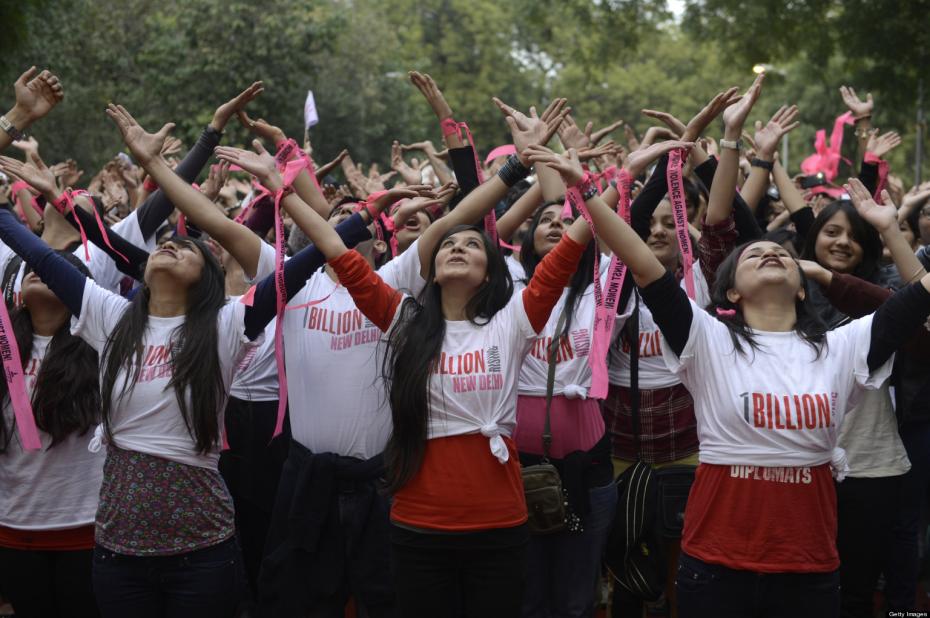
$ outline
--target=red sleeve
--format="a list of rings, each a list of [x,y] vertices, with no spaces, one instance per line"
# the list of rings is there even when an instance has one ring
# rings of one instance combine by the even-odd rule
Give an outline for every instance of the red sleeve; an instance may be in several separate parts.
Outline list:
[[[339,278],[340,283],[349,291],[359,310],[385,333],[389,328],[403,296],[388,284],[374,271],[366,260],[356,250],[351,250],[328,262]]]
[[[545,327],[552,310],[572,276],[585,249],[584,245],[577,243],[566,234],[555,247],[543,259],[537,267],[528,285],[523,291],[524,309],[532,327],[538,333]]]
[[[892,295],[891,291],[851,275],[834,272],[830,284],[824,291],[826,297],[836,309],[853,318],[859,318],[872,313]]]
[[[735,247],[738,234],[732,212],[726,219],[715,224],[708,224],[704,221],[701,228],[701,236],[698,242],[698,253],[700,257],[700,267],[707,283],[708,288],[712,289],[716,279],[716,273],[720,265]]]

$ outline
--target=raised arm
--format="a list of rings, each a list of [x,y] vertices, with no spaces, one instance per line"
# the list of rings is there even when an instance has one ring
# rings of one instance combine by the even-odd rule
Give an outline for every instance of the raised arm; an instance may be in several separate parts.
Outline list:
[[[219,242],[242,267],[247,276],[254,277],[261,249],[261,240],[245,227],[230,220],[213,205],[212,201],[171,170],[160,154],[161,146],[174,124],[167,124],[156,134],[147,133],[123,107],[110,104],[106,112],[117,125],[128,148],[169,199],[195,225]]]
[[[868,192],[864,185],[858,179],[852,178],[843,186],[860,215],[879,232],[885,244],[888,248],[899,274],[904,281],[911,282],[923,277],[927,272],[922,265],[900,231],[896,209],[887,191],[882,191],[882,204],[877,203]]]
[[[226,125],[233,114],[240,110],[263,91],[262,82],[255,82],[235,97],[219,106],[216,110],[210,124],[205,129],[198,140],[173,172],[187,184],[193,183],[213,154],[214,149],[219,143]],[[149,172],[150,177],[160,189],[150,195],[136,211],[143,238],[148,238],[153,235],[169,216],[176,206],[169,195],[163,190],[157,178]]]
[[[0,240],[24,260],[40,278],[42,282],[52,290],[76,318],[80,316],[86,276],[73,265],[54,251],[38,237],[20,223],[12,213],[4,209],[0,209]]]
[[[714,182],[709,194],[706,222],[711,225],[724,221],[731,215],[733,198],[735,194],[739,167],[739,148],[725,147],[721,141],[722,150]],[[765,73],[758,75],[752,85],[735,105],[728,107],[723,113],[724,129],[724,140],[731,142],[739,142],[745,120],[759,96]]]
[[[21,75],[14,84],[15,104],[3,117],[9,125],[9,130],[5,126],[0,132],[0,151],[6,149],[13,141],[13,134],[25,132],[33,124],[46,115],[63,99],[64,91],[58,77],[46,70],[39,72],[34,65]]]
[[[510,242],[514,234],[526,219],[530,217],[543,202],[542,191],[540,183],[536,182],[497,220],[497,229],[499,237],[506,242]]]
[[[753,140],[755,147],[755,157],[751,162],[752,169],[740,193],[751,211],[755,212],[758,204],[768,187],[770,175],[774,169],[775,157],[779,143],[784,136],[800,124],[796,121],[798,110],[795,105],[788,107],[782,106],[764,126],[757,120],[755,127],[756,131]]]
[[[487,181],[466,196],[455,209],[429,226],[419,239],[418,246],[423,277],[426,278],[434,247],[447,231],[458,225],[477,223],[503,198],[510,187],[529,173],[529,158],[522,153],[532,144],[544,144],[549,141],[564,117],[564,100],[560,99],[553,101],[541,117],[537,116],[535,108],[531,108],[529,117],[495,98],[497,105],[504,115],[511,131],[518,155],[513,155],[495,177]]]

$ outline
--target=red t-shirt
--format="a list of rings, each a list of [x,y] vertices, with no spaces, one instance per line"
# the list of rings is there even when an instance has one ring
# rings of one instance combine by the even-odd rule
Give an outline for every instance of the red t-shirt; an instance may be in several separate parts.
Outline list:
[[[686,508],[682,545],[682,551],[701,560],[735,569],[766,573],[789,572],[831,572],[840,566],[836,547],[837,523],[836,493],[829,464],[811,467],[756,467],[750,466],[701,464],[697,470]]]
[[[527,521],[527,513],[518,454],[511,438],[503,437],[510,455],[508,462],[502,465],[488,448],[488,438],[479,433],[428,439],[423,462],[415,477],[395,494],[391,511],[391,519],[399,523],[419,528],[458,531],[467,531],[514,527]]]
[[[24,530],[0,526],[0,547],[22,550],[71,551],[94,549],[95,525],[88,525],[75,528],[56,530]]]

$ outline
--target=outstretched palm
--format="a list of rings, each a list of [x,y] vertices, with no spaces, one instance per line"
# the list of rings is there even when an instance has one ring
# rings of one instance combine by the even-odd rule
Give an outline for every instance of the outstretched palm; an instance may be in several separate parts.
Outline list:
[[[159,158],[162,148],[169,133],[174,127],[173,123],[166,124],[156,133],[147,133],[123,106],[119,105],[109,104],[106,113],[115,122],[121,133],[125,144],[136,159],[144,166]]]

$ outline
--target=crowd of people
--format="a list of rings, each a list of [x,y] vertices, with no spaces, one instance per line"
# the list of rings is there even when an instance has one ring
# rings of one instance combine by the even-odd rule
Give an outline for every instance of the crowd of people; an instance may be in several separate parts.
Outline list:
[[[798,107],[783,106],[753,128],[745,125],[763,93],[764,73],[747,90],[725,89],[687,120],[657,109],[642,112],[657,123],[640,137],[618,121],[597,131],[577,123],[565,98],[525,113],[495,98],[513,141],[479,148],[430,75],[409,73],[437,120],[443,145],[392,143],[390,172],[354,163],[346,149],[325,165],[270,121],[250,117],[246,108],[265,88],[257,81],[218,108],[197,142],[186,151],[168,124],[150,132],[117,103],[105,110],[127,146],[88,182],[74,159],[47,165],[27,130],[62,103],[65,90],[56,75],[32,67],[14,85],[15,104],[0,120],[0,150],[17,149],[22,157],[0,156],[0,357],[4,366],[0,436],[0,590],[19,618],[81,616],[125,617],[344,616],[347,608],[365,617],[592,617],[606,599],[613,616],[638,618],[645,610],[683,617],[872,617],[877,587],[889,612],[915,610],[930,460],[930,183],[906,191],[884,158],[901,137],[872,127],[874,101],[842,87],[843,114],[793,178],[777,158],[780,142],[798,123]],[[225,127],[235,118],[255,137],[251,150],[221,145]],[[855,178],[838,179],[845,127],[854,127]]]

